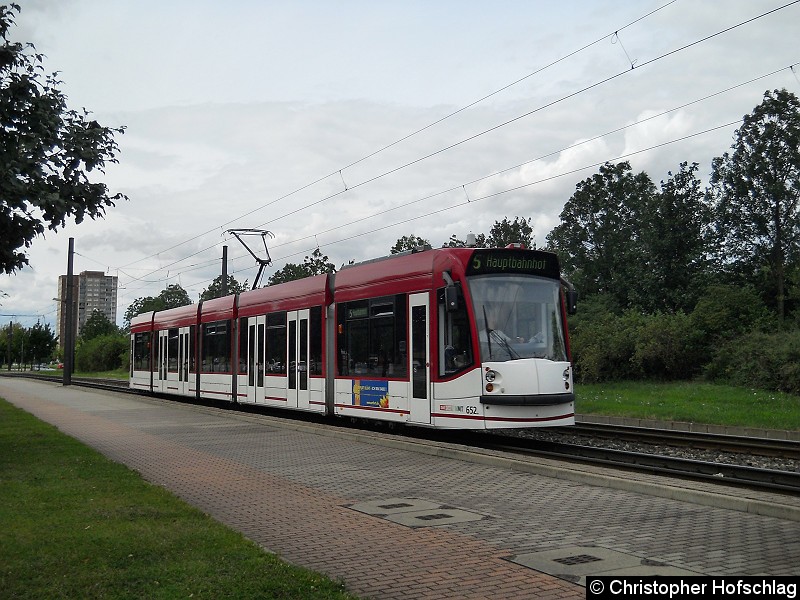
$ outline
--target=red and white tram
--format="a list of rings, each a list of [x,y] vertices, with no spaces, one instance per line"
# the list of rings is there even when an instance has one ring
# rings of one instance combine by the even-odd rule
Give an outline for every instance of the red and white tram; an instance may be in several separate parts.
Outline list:
[[[501,249],[449,248],[424,250],[345,267],[335,274],[317,276],[160,312],[140,314],[131,321],[130,388],[205,399],[215,399],[440,428],[484,429],[566,425],[574,424],[574,394],[566,316],[574,308],[575,294],[570,290],[565,294],[555,254],[512,247]]]

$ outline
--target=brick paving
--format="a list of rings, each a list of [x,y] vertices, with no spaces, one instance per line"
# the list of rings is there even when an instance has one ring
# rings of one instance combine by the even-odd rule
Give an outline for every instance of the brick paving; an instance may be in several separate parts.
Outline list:
[[[510,562],[515,556],[568,546],[602,547],[693,572],[718,575],[797,574],[800,561],[800,523],[671,500],[421,454],[283,427],[266,418],[144,398],[20,380],[0,379],[0,396],[138,472],[287,560],[344,581],[349,590],[365,598],[554,598],[584,598],[585,590],[577,584]],[[478,520],[428,527],[409,527],[349,507],[368,501],[413,498],[479,514]]]

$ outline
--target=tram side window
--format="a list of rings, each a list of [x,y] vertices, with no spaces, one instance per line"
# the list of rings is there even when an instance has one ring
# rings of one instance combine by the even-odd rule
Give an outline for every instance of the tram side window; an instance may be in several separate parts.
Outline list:
[[[286,375],[287,371],[286,361],[287,343],[286,312],[281,312],[271,313],[267,315],[266,346],[266,370],[268,374],[277,375]]]
[[[231,339],[230,335],[231,321],[215,321],[217,322],[205,323],[202,327],[203,334],[202,351],[202,371],[205,373],[223,373],[230,372],[231,368]]]
[[[473,365],[473,355],[469,320],[463,295],[460,286],[457,286],[458,308],[454,311],[447,311],[445,307],[445,295],[444,288],[440,289],[437,293],[439,317],[438,347],[439,355],[439,376],[448,376],[459,372]]]
[[[337,312],[339,337],[338,352],[339,374],[393,378],[407,378],[407,323],[406,294],[398,295],[340,304]]]
[[[238,373],[243,375],[247,373],[248,346],[248,338],[249,334],[248,329],[248,317],[243,317],[239,319],[238,326],[239,346]]]
[[[320,376],[323,374],[322,353],[322,306],[317,306],[310,309],[310,331],[309,335],[310,343],[310,355],[309,374],[313,376]]]
[[[134,370],[150,371],[150,332],[143,333],[137,333],[134,337],[133,360],[133,366]]]
[[[178,359],[179,337],[179,329],[175,328],[168,330],[168,364],[167,362],[168,372],[178,372]]]
[[[189,371],[193,373],[196,372],[196,358],[195,354],[196,348],[196,326],[191,324],[189,335],[189,346],[188,350],[189,364]]]

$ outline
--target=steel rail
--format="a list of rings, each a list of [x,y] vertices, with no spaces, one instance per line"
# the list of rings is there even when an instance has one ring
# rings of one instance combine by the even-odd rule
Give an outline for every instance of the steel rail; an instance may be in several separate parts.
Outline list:
[[[556,431],[588,436],[596,438],[622,440],[672,446],[695,448],[742,454],[786,458],[800,461],[800,442],[794,440],[723,434],[630,426],[600,424],[596,423],[580,423],[573,426],[562,428]]]

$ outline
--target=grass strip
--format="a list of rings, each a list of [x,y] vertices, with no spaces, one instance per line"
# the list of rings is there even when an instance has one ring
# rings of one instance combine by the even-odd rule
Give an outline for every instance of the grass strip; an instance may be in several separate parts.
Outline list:
[[[0,398],[0,595],[4,598],[72,598],[137,599],[208,598],[353,599],[340,584],[308,570],[291,566],[159,487],[149,484],[133,471],[110,460]]]
[[[668,420],[719,425],[800,431],[800,397],[789,394],[699,382],[676,382],[668,383],[646,382],[615,382],[611,383],[576,385],[576,413],[584,415],[605,415],[647,419]]]

